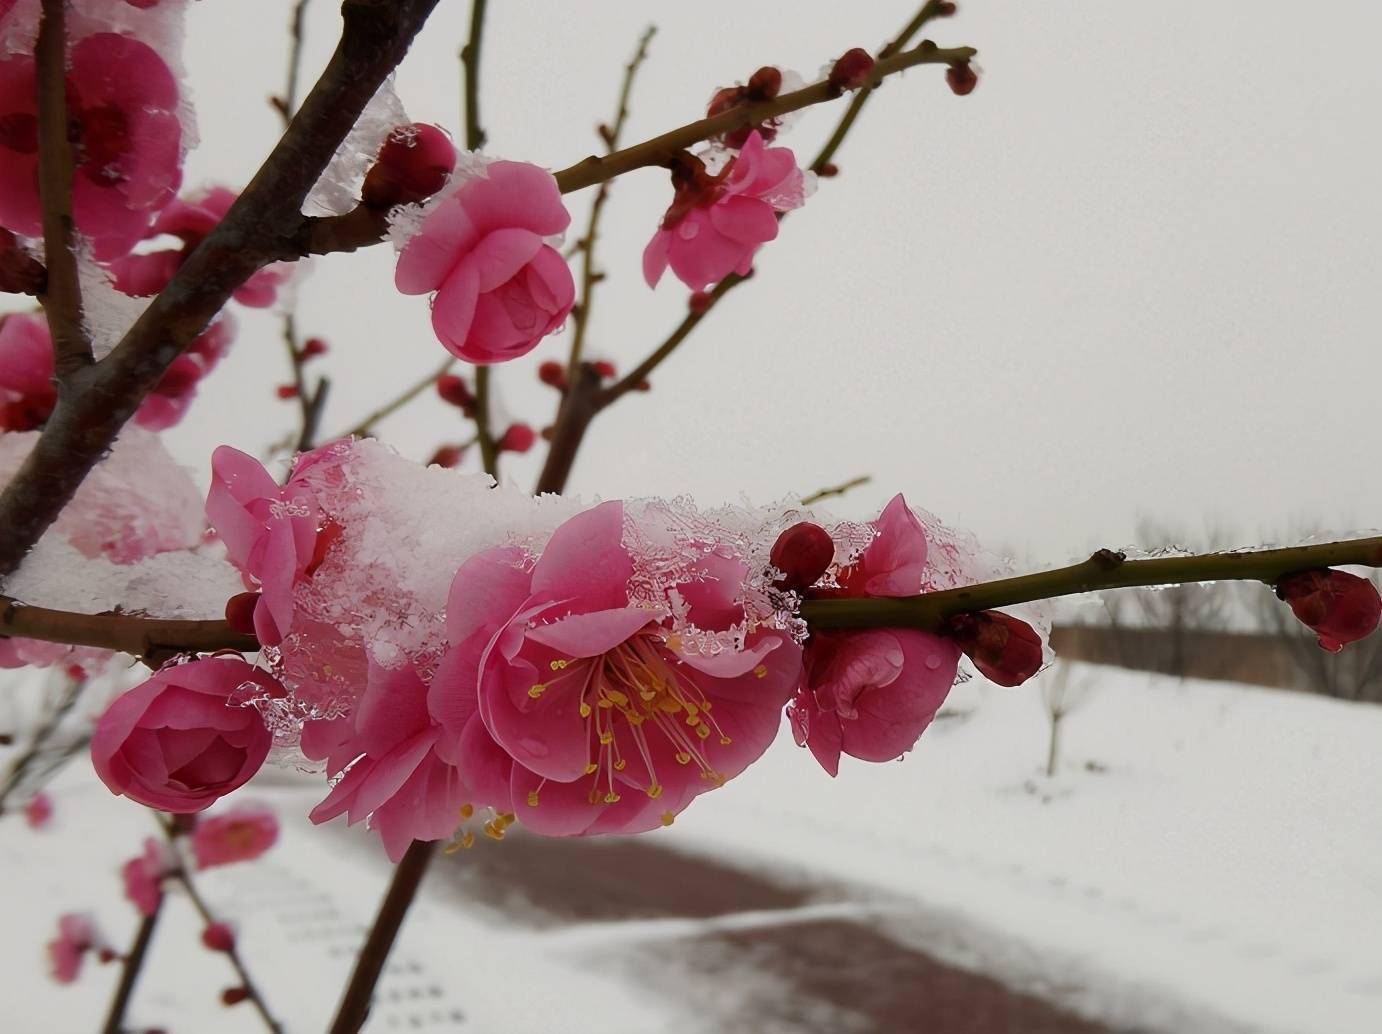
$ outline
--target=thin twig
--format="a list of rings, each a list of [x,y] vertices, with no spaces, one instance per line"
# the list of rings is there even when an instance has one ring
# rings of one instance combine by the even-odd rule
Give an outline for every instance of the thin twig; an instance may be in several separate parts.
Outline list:
[[[477,366],[475,376],[475,401],[473,409],[473,419],[476,429],[476,437],[481,455],[483,469],[498,481],[499,475],[499,452],[490,421],[491,417],[491,368],[487,366]]]
[[[82,299],[75,252],[75,224],[72,205],[74,158],[68,132],[66,65],[65,0],[43,0],[36,54],[38,89],[39,179],[47,279],[46,290],[41,299],[53,337],[55,370],[60,385],[66,385],[72,376],[93,363],[91,344],[83,328]]]
[[[297,109],[297,90],[302,54],[305,41],[305,12],[311,0],[297,0],[290,23],[290,34],[291,44],[281,111],[286,129]]]
[[[334,437],[341,438],[354,436],[361,437],[368,435],[378,422],[394,413],[435,384],[438,379],[449,371],[458,361],[454,358],[448,358],[440,367],[412,385],[399,395],[375,410],[349,430]]]
[[[263,1020],[266,1027],[274,1034],[282,1034],[283,1029],[268,1008],[262,993],[251,977],[245,966],[236,946],[232,943],[224,952],[235,971],[241,986]],[[207,926],[218,922],[198,890],[186,865],[180,862],[179,867],[168,875],[182,886],[188,898]],[[175,839],[176,833],[169,830],[169,839]]]
[[[805,506],[813,504],[827,498],[842,496],[854,488],[867,484],[872,480],[871,475],[861,475],[835,486],[820,489],[808,495],[801,498],[800,503]]]
[[[45,754],[49,739],[57,732],[63,721],[78,701],[86,684],[85,679],[67,678],[63,691],[52,711],[34,733],[27,749],[11,766],[4,782],[0,787],[0,815],[4,815],[9,797],[24,784],[31,771]]]
[[[607,201],[612,181],[606,180],[600,184],[591,206],[586,232],[575,247],[582,253],[582,270],[581,293],[575,311],[573,333],[567,372],[568,381],[575,379],[581,361],[594,290],[603,275],[597,273],[594,259],[599,223]],[[601,134],[607,145],[607,153],[616,151],[629,113],[629,101],[636,74],[647,55],[648,46],[656,32],[656,26],[649,25],[640,39],[634,55],[626,65],[614,120],[610,124],[601,126]]]
[[[136,983],[146,958],[165,899],[161,894],[151,914],[144,916],[138,928],[134,942],[123,960],[121,975],[102,1030],[103,1034],[124,1034],[124,1015],[132,998]]]
[[[399,863],[365,942],[357,958],[355,966],[328,1034],[358,1034],[366,1021],[373,993],[404,918],[438,846],[437,842],[414,841],[410,846]]]
[[[1289,573],[1343,566],[1382,568],[1382,536],[1292,547],[1128,561],[1119,553],[1103,549],[1084,562],[1063,568],[908,597],[807,600],[800,614],[816,628],[893,627],[937,628],[954,615],[1096,591],[1166,585],[1239,580],[1273,584]],[[234,632],[223,622],[170,621],[113,614],[85,615],[25,606],[0,596],[0,627],[6,634],[140,653],[146,640],[156,641],[162,649],[208,652],[220,648],[251,651],[252,638]],[[186,639],[177,638],[182,627],[186,629]]]

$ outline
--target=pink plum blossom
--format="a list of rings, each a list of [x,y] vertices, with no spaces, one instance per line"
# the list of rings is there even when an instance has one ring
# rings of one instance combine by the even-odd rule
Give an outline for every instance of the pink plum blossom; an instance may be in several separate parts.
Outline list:
[[[254,613],[255,631],[262,644],[271,645],[280,642],[293,622],[293,586],[305,577],[318,550],[320,510],[311,492],[296,478],[281,487],[257,460],[228,446],[220,446],[212,455],[212,483],[206,502],[206,516],[226,546],[230,561],[263,591]],[[331,534],[329,528],[322,528],[323,537]]]
[[[178,84],[167,64],[152,48],[135,38],[114,33],[94,33],[70,45],[68,71],[69,135],[77,155],[72,202],[78,230],[91,239],[96,260],[108,261],[126,253],[143,235],[154,215],[173,198],[181,181],[182,129],[176,112],[180,101]],[[20,53],[0,62],[0,225],[26,237],[42,236],[42,215],[37,182],[38,149],[35,59]]]
[[[823,769],[836,776],[841,753],[874,763],[895,759],[913,747],[947,696],[957,674],[960,650],[952,640],[920,631],[901,629],[873,629],[857,631],[813,633],[805,648],[805,684],[788,711],[796,741],[808,747]],[[853,597],[914,595],[922,590],[928,554],[927,538],[920,522],[900,494],[891,500],[875,523],[877,537],[839,577],[840,589],[816,590],[813,594]]]
[[[444,730],[434,750],[457,766],[466,784],[508,797],[522,824],[543,835],[639,832],[668,823],[698,795],[737,775],[761,755],[776,735],[783,706],[797,688],[801,673],[801,650],[784,634],[774,630],[752,630],[739,649],[701,650],[689,631],[725,632],[745,617],[735,599],[746,574],[745,564],[709,553],[694,578],[677,587],[685,606],[684,623],[674,628],[668,614],[639,607],[629,596],[633,559],[623,543],[623,504],[611,501],[574,516],[556,531],[535,564],[512,546],[490,550],[468,559],[455,576],[448,605],[447,627],[455,672],[476,671],[476,677],[435,678],[428,699],[429,712]]]
[[[677,195],[643,254],[643,272],[649,286],[655,287],[668,267],[691,291],[702,291],[734,272],[744,276],[750,271],[756,250],[778,235],[778,213],[801,207],[805,200],[805,179],[790,148],[767,148],[760,133],[751,133],[741,150],[716,176],[708,174],[699,159],[686,153],[672,171]]]
[[[236,656],[213,656],[162,668],[147,681],[118,697],[97,722],[91,741],[91,753],[96,772],[111,791],[153,808],[175,813],[199,812],[248,781],[262,766],[273,740],[257,710],[240,702],[247,685],[259,695],[281,697],[282,685]]]
[[[156,838],[150,837],[145,840],[144,851],[141,855],[126,862],[121,871],[126,898],[134,905],[141,915],[150,916],[156,912],[162,899],[162,882],[164,877],[177,866],[168,847]]]
[[[122,256],[109,264],[116,289],[131,296],[141,297],[154,295],[162,291],[181,266],[201,242],[222,220],[239,195],[226,187],[214,186],[174,200],[163,210],[145,235],[149,239],[165,236],[177,237],[181,246]],[[293,277],[294,264],[281,262],[271,264],[258,271],[232,293],[233,299],[247,308],[268,308],[276,302],[278,289]]]
[[[302,749],[307,758],[326,761],[328,773],[346,772],[327,797],[309,815],[315,824],[346,814],[349,825],[369,817],[392,861],[398,861],[414,840],[431,841],[448,837],[458,827],[461,806],[475,799],[455,767],[440,758],[434,749],[443,729],[428,716],[428,688],[411,665],[391,670],[371,660],[365,690],[349,717],[311,722],[303,730]],[[438,673],[437,678],[447,682],[452,676]]]
[[[83,957],[89,951],[99,947],[103,943],[90,916],[85,914],[68,913],[59,917],[57,937],[47,945],[51,974],[57,982],[66,984],[74,982],[79,975]]]
[[[401,253],[396,273],[396,288],[406,295],[436,292],[432,302],[432,323],[439,340],[452,354],[475,364],[499,363],[524,355],[564,322],[575,300],[574,280],[562,255],[543,239],[563,232],[571,220],[552,175],[532,164],[498,161],[439,202]]]
[[[151,431],[163,431],[179,423],[196,397],[201,380],[210,374],[233,343],[236,331],[236,322],[230,314],[223,312],[193,343],[186,352],[176,358],[136,412],[133,422]]]
[[[202,818],[197,824],[191,836],[191,844],[197,868],[201,869],[255,859],[267,852],[278,841],[279,823],[273,811],[262,805],[246,803],[216,815]]]
[[[18,313],[0,317],[0,431],[28,431],[43,426],[56,404],[56,392],[53,384],[54,364],[51,338],[45,319],[39,314]]]

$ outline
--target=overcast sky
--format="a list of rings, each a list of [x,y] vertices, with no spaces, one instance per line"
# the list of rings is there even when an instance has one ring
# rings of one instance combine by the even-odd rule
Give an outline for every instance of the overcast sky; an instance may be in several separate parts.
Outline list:
[[[898,489],[917,505],[1043,564],[1062,562],[1096,544],[1125,545],[1146,512],[1194,530],[1213,520],[1255,541],[1300,525],[1340,530],[1382,524],[1382,480],[1372,475],[1382,305],[1381,70],[1382,7],[1354,1],[1223,0],[1174,6],[1086,1],[962,0],[960,17],[931,26],[940,45],[976,45],[984,78],[970,98],[952,97],[938,68],[919,68],[891,81],[872,101],[839,156],[843,175],[823,186],[759,256],[757,279],[733,293],[656,375],[653,393],[631,396],[596,421],[569,489],[602,496],[691,493],[703,502],[804,492],[867,472],[875,481],[838,506],[841,515],[866,515]],[[633,99],[630,143],[698,117],[710,92],[772,62],[810,77],[849,46],[876,48],[911,17],[914,0],[793,2],[492,2],[484,50],[482,108],[491,153],[560,169],[598,147],[592,126],[611,116],[622,69],[645,23],[660,27]],[[301,327],[331,340],[329,430],[342,429],[443,359],[423,300],[395,294],[390,248],[319,260],[301,292]],[[188,58],[205,142],[189,160],[188,181],[244,184],[281,128],[264,98],[282,87],[289,0],[205,0],[192,8]],[[644,169],[615,183],[599,255],[608,276],[593,311],[589,352],[629,368],[658,344],[684,313],[685,291],[669,276],[655,293],[641,282],[638,256],[671,197],[665,172]],[[269,396],[287,372],[275,322],[250,318],[235,349],[170,444],[180,459],[204,473],[210,448],[223,441],[257,453],[288,430],[297,410]],[[400,73],[399,91],[412,117],[460,132],[458,51],[470,5],[443,0]],[[566,356],[565,333],[496,373],[504,412],[539,427],[550,420],[555,396],[534,379],[538,361]],[[467,433],[454,411],[428,398],[381,426],[382,435],[416,459]],[[312,0],[303,81],[315,79],[339,33],[338,3]],[[782,140],[808,161],[843,110],[842,104],[810,108]],[[529,486],[541,462],[538,449],[505,469]],[[579,228],[592,192],[567,197]]]

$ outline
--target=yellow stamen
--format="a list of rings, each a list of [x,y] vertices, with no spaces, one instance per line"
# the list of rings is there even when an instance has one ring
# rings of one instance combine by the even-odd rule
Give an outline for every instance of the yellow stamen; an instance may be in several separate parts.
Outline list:
[[[528,696],[533,699],[537,699],[541,697],[547,687],[543,684],[539,683],[530,687],[528,691]]]
[[[650,799],[656,799],[660,797],[663,791],[663,787],[659,784],[654,783],[647,788],[645,792]]]
[[[463,820],[471,818],[474,813],[474,809],[473,805],[469,803],[464,803],[460,809],[460,814]]]
[[[665,811],[661,817],[661,823],[664,827],[672,825],[675,819],[675,815],[670,811]]]
[[[538,791],[534,790],[527,793],[527,804],[531,807],[537,807],[539,803],[539,796]]]

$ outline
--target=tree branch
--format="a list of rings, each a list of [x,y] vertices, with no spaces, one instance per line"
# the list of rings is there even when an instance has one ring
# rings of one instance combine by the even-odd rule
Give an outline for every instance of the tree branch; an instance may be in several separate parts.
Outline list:
[[[152,913],[143,917],[131,948],[124,958],[120,979],[102,1030],[103,1034],[125,1034],[124,1016],[134,992],[135,985],[147,955],[164,902],[164,898],[161,894]]]
[[[39,151],[39,191],[41,200],[47,282],[41,299],[53,338],[55,371],[60,387],[65,389],[72,375],[93,363],[92,347],[83,327],[82,301],[75,251],[75,224],[72,205],[74,157],[67,130],[65,0],[44,0],[36,51]]]
[[[227,649],[251,653],[259,648],[254,636],[234,631],[225,621],[161,619],[118,613],[82,614],[27,605],[7,596],[0,596],[0,637],[26,638],[72,645],[82,645],[122,652],[138,657],[157,657],[184,652],[199,653]]]
[[[276,147],[222,221],[195,250],[108,357],[73,378],[72,392],[61,398],[38,443],[0,499],[0,575],[11,573],[76,491],[83,478],[110,447],[122,427],[175,358],[193,342],[235,290],[263,265],[296,254],[290,245],[302,223],[301,204],[387,75],[397,66],[438,0],[343,0],[343,33],[332,59]]]
[[[437,842],[414,841],[399,863],[367,938],[357,958],[356,964],[328,1034],[358,1034],[366,1022],[373,993],[404,918],[438,846]]]
[[[872,480],[872,475],[861,475],[835,486],[820,489],[806,496],[802,497],[800,501],[802,505],[810,505],[827,498],[842,496],[854,488],[867,484]]]

